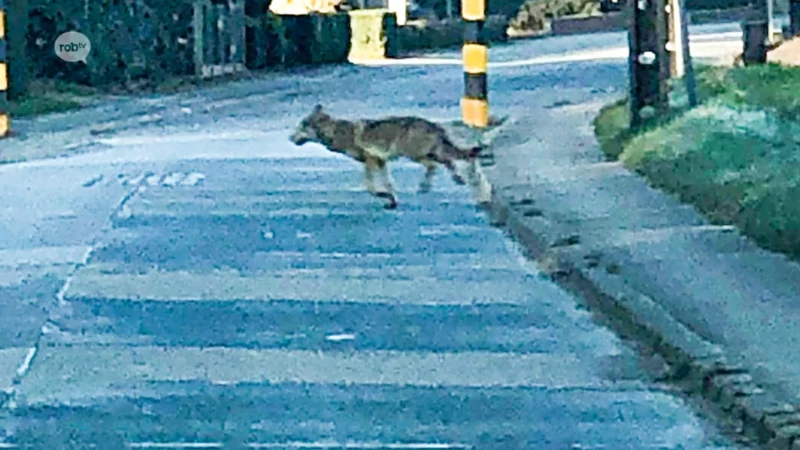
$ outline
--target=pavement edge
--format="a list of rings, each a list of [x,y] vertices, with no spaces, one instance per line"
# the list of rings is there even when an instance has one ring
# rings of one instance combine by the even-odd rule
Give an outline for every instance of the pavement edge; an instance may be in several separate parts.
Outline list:
[[[579,240],[564,236],[556,236],[553,231],[557,226],[545,219],[541,210],[533,207],[533,200],[526,195],[533,187],[522,185],[494,189],[487,213],[493,225],[504,229],[522,246],[528,257],[537,261],[544,272],[566,290],[581,297],[592,308],[610,318],[616,331],[631,336],[648,349],[662,356],[671,368],[668,381],[680,384],[688,394],[699,396],[713,407],[716,413],[733,423],[736,433],[765,450],[800,450],[800,409],[781,400],[777,394],[757,384],[746,368],[734,363],[732,358],[722,348],[707,341],[681,323],[644,293],[632,289],[614,274],[614,267],[604,267],[580,249]]]

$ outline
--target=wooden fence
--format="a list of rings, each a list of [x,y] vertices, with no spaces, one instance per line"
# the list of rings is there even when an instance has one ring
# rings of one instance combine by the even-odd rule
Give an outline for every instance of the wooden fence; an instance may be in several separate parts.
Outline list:
[[[206,78],[239,72],[245,70],[245,17],[244,0],[194,0],[193,9],[194,50],[193,54],[195,74],[202,78]]]

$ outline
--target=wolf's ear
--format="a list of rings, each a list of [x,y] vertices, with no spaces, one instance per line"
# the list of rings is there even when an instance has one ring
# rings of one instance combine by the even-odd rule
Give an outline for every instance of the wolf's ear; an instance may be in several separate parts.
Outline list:
[[[315,105],[312,112],[315,114],[321,113],[323,110],[323,106],[320,104],[316,104],[318,105]]]

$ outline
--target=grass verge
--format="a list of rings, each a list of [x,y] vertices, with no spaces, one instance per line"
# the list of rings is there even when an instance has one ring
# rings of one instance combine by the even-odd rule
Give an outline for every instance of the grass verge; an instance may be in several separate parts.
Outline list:
[[[702,103],[698,107],[679,111],[671,117],[651,122],[640,130],[633,132],[628,127],[627,102],[623,100],[604,107],[594,121],[594,130],[602,150],[609,159],[618,159],[628,168],[645,176],[653,186],[678,195],[682,201],[693,204],[714,223],[733,224],[764,248],[784,253],[794,258],[800,257],[800,203],[795,199],[800,198],[800,97],[791,93],[800,92],[800,69],[769,64],[759,67],[735,68],[705,68],[698,72],[698,87]]]
[[[34,80],[30,84],[27,92],[21,98],[13,99],[9,102],[9,111],[12,117],[28,117],[52,113],[66,112],[80,108],[87,104],[98,92],[94,89],[68,83],[46,80]]]

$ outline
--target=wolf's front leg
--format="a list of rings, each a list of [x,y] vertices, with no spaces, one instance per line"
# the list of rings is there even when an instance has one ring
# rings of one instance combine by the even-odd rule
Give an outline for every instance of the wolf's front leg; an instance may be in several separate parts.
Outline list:
[[[444,158],[440,161],[449,171],[454,182],[459,185],[465,185],[466,181],[460,173],[458,168],[454,160],[448,158]]]
[[[420,193],[425,193],[430,192],[432,186],[432,182],[436,172],[436,163],[431,160],[425,160],[420,163],[426,168],[423,180],[421,181],[418,189]]]
[[[375,157],[369,156],[365,162],[369,175],[374,181],[374,173],[379,171],[384,181],[384,190],[376,190],[373,182],[373,190],[370,192],[377,197],[387,199],[388,203],[384,206],[388,209],[393,209],[397,207],[397,200],[395,195],[392,181],[386,165],[386,161]]]

